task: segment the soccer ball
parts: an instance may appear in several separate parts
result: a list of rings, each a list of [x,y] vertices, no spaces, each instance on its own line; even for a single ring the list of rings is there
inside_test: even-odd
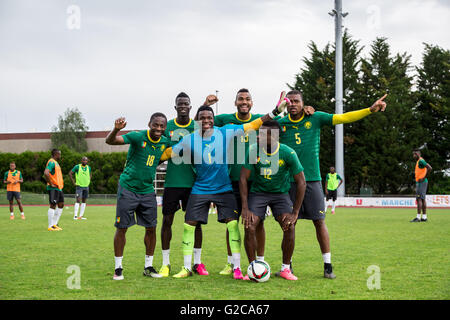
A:
[[[268,280],[269,280],[271,271],[270,272],[270,267],[268,263],[264,261],[252,261],[248,267],[247,272],[249,279],[256,282],[264,282]]]

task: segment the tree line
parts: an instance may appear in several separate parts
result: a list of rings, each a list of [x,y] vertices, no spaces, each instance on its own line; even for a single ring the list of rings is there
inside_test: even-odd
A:
[[[362,55],[363,47],[345,31],[343,37],[343,62],[344,112],[370,107],[373,101],[387,93],[387,111],[344,126],[344,151],[346,194],[359,194],[362,188],[371,188],[375,194],[412,194],[415,188],[413,150],[420,149],[424,158],[433,168],[429,180],[429,193],[442,194],[450,193],[449,165],[450,161],[450,125],[449,121],[450,109],[449,99],[450,83],[450,52],[436,45],[425,44],[421,64],[417,66],[413,66],[407,53],[393,54],[387,38],[377,38],[372,43],[367,57]],[[305,104],[313,106],[319,111],[334,113],[335,107],[335,48],[330,43],[320,50],[312,41],[308,47],[311,56],[303,58],[304,65],[297,74],[293,84],[288,84],[289,88],[302,90]],[[334,127],[322,129],[320,155],[322,176],[326,174],[331,166],[335,166],[335,144]]]

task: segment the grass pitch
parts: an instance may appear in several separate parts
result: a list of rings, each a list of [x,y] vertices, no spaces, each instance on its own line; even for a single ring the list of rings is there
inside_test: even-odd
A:
[[[226,300],[253,299],[369,299],[450,299],[450,278],[449,274],[450,256],[450,210],[429,210],[429,221],[425,223],[409,223],[415,215],[414,209],[361,209],[337,208],[335,216],[328,214],[326,220],[330,235],[333,267],[337,278],[333,280],[323,279],[323,263],[313,224],[309,221],[299,221],[296,231],[296,247],[293,259],[294,272],[299,277],[299,281],[289,281],[272,276],[267,283],[258,283],[239,281],[218,274],[226,263],[225,225],[218,223],[216,215],[209,215],[209,224],[203,227],[203,246],[202,259],[211,275],[181,279],[167,278],[159,279],[147,278],[142,275],[145,253],[143,240],[144,229],[136,225],[128,230],[123,264],[125,281],[112,281],[114,265],[113,246],[115,207],[88,205],[85,215],[89,220],[73,221],[73,206],[64,210],[60,222],[63,232],[47,232],[47,207],[25,207],[26,220],[21,220],[16,210],[16,219],[10,222],[7,207],[1,207],[0,230],[0,299],[134,299],[171,300],[222,299]],[[265,221],[266,237],[265,258],[272,268],[272,273],[279,270],[281,263],[281,229],[271,216]],[[171,245],[172,275],[179,271],[183,262],[181,247],[183,216],[181,211],[176,214]],[[371,265],[380,270],[380,289],[369,290],[367,283],[373,273],[367,270]],[[159,209],[157,245],[153,264],[157,270],[161,266],[160,225],[162,218]],[[78,268],[80,277],[79,289],[68,289],[73,283],[74,270]],[[242,264],[244,271],[248,265],[245,252],[242,246]],[[240,223],[242,237],[243,229]]]

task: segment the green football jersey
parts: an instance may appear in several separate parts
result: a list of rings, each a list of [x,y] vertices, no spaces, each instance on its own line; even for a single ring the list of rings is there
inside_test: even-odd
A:
[[[332,125],[333,114],[330,114],[322,112],[316,112],[312,115],[305,115],[298,120],[292,120],[289,114],[278,121],[281,126],[280,141],[281,143],[285,144],[295,150],[301,163],[304,168],[304,172],[306,181],[321,181],[319,156],[320,146],[320,131],[323,126],[328,125]]]
[[[230,166],[230,177],[231,181],[239,181],[241,168],[244,164],[245,160],[245,156],[248,152],[249,145],[256,142],[256,134],[252,136],[249,136],[249,132],[247,132],[242,135],[234,138],[233,161]],[[239,119],[237,112],[230,114],[222,114],[215,116],[214,121],[214,125],[218,127],[224,126],[228,124],[243,124],[248,123],[265,115],[261,114],[250,114],[250,118],[246,120]],[[249,180],[252,181],[253,179],[253,173]]]
[[[254,173],[254,178],[251,187],[250,192],[255,193],[288,193],[290,188],[290,181],[293,176],[303,171],[303,168],[294,150],[286,145],[279,143],[277,149],[270,154],[256,144],[252,144],[249,148],[249,152],[244,167],[250,170]]]
[[[149,130],[131,132],[122,136],[124,140],[125,144],[130,144],[127,156],[125,167],[123,172],[120,176],[120,185],[127,190],[140,194],[146,194],[154,192],[154,186],[153,184],[156,172],[156,168],[164,151],[170,144],[168,139],[163,136],[156,142],[151,139]]]
[[[165,182],[164,187],[188,188],[192,188],[195,181],[195,174],[192,165],[183,163],[179,164],[174,164],[172,158],[168,160],[167,170],[165,178]],[[170,146],[172,146],[179,142],[183,136],[187,135],[193,132],[195,128],[195,122],[191,118],[187,125],[181,125],[176,122],[176,119],[171,119],[173,120],[168,121],[166,130],[164,136],[170,140]]]

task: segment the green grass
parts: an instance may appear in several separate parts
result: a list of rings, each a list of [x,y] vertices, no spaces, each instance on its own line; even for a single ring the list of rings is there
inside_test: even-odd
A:
[[[333,280],[323,279],[323,263],[312,222],[300,220],[296,232],[296,247],[293,260],[294,270],[299,279],[295,282],[273,277],[266,283],[241,282],[218,274],[226,262],[225,235],[225,225],[218,223],[215,215],[210,215],[210,223],[204,227],[204,241],[202,257],[211,276],[196,276],[186,279],[165,278],[161,279],[146,278],[142,276],[144,260],[143,227],[135,226],[128,230],[124,259],[124,281],[112,281],[114,263],[113,244],[115,207],[88,206],[85,214],[88,220],[82,221],[72,221],[72,207],[65,209],[59,225],[65,230],[58,232],[46,231],[47,207],[26,207],[26,220],[9,220],[7,207],[0,208],[3,213],[0,222],[0,299],[190,299],[296,299],[450,299],[449,257],[450,253],[450,210],[429,210],[429,223],[408,223],[415,215],[415,210],[389,209],[337,209],[336,216],[328,215],[326,219],[331,238],[332,260],[337,279]],[[267,237],[265,257],[274,272],[280,268],[281,258],[280,244],[282,235],[279,227],[270,216],[265,223]],[[171,262],[174,272],[178,272],[182,265],[181,243],[183,216],[179,211],[174,222],[171,255]],[[381,290],[369,290],[366,283],[369,276],[366,269],[372,265],[378,266],[381,271]],[[78,265],[81,272],[81,289],[67,289],[66,281],[72,275],[66,272],[70,265]],[[160,222],[158,228],[158,241],[153,265],[158,269],[161,264],[161,251],[159,238]],[[243,249],[243,266],[247,265],[246,256]]]

